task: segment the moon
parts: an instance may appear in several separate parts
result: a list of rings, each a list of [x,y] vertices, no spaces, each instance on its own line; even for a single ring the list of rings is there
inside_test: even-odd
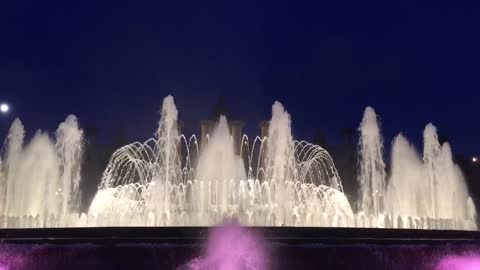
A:
[[[0,106],[0,110],[2,113],[6,113],[8,112],[10,108],[9,108],[8,104],[4,103],[3,102]]]

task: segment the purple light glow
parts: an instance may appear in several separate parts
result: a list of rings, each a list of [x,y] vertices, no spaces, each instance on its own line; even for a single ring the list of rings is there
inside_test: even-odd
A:
[[[470,254],[469,255],[461,256],[448,256],[441,259],[435,270],[479,270],[480,268],[480,255],[476,254],[477,255]]]
[[[0,270],[20,270],[25,269],[25,263],[26,261],[24,256],[19,254],[16,254],[16,252],[12,251],[7,248],[0,246]]]
[[[245,269],[252,270],[268,270],[268,262],[264,242],[256,235],[252,231],[237,224],[227,224],[216,228],[210,233],[205,256],[193,260],[186,265],[186,269],[193,270],[213,269],[224,270],[241,270]]]

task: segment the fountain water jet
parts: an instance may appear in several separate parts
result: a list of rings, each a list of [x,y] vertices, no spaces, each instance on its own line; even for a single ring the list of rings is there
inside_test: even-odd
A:
[[[56,132],[56,145],[57,151],[60,161],[60,185],[59,192],[63,198],[61,201],[61,211],[62,215],[66,215],[73,211],[78,211],[79,209],[81,170],[81,164],[83,152],[83,132],[79,127],[77,118],[73,115],[69,115],[64,122],[60,124]]]
[[[392,145],[391,172],[386,199],[387,205],[387,212],[395,216],[409,217],[410,216],[417,217],[428,216],[429,200],[425,198],[424,192],[428,189],[427,181],[424,181],[425,177],[425,172],[423,168],[423,164],[414,148],[401,133],[395,137]]]
[[[284,181],[294,179],[295,169],[294,144],[291,132],[291,121],[290,116],[281,103],[277,101],[272,105],[272,118],[269,124],[267,145],[266,152],[266,178],[272,180],[273,182],[280,183]]]
[[[20,120],[16,119],[10,128],[6,143],[7,147],[5,162],[3,170],[7,172],[1,180],[5,197],[2,209],[5,216],[41,216],[45,218],[52,216],[57,217],[69,215],[73,212],[78,211],[78,207],[81,159],[83,150],[83,132],[79,129],[76,117],[70,114],[59,126],[56,133],[57,137],[56,145],[51,139],[48,134],[38,131],[27,145],[23,145],[25,131]],[[45,225],[45,221],[36,221]]]
[[[403,135],[397,136],[393,142],[392,161],[387,184],[387,172],[383,157],[383,141],[375,112],[371,107],[366,108],[360,127],[359,160],[359,179],[361,192],[360,211],[354,214],[344,193],[340,177],[328,152],[321,147],[307,142],[294,140],[291,134],[291,117],[280,102],[275,102],[272,107],[272,117],[265,138],[256,137],[251,141],[243,134],[240,145],[235,145],[227,119],[222,116],[200,150],[195,134],[189,138],[178,132],[178,113],[173,97],[169,96],[163,100],[161,115],[155,136],[143,143],[137,142],[124,146],[113,153],[102,177],[102,181],[87,213],[79,214],[78,197],[80,190],[80,167],[83,151],[83,135],[75,116],[69,116],[57,129],[55,142],[45,133],[39,132],[24,146],[24,128],[19,120],[14,121],[7,138],[5,155],[2,160],[0,172],[1,211],[0,226],[7,227],[108,226],[208,226],[217,224],[225,218],[236,218],[242,225],[261,226],[310,226],[415,228],[420,229],[476,229],[476,211],[459,168],[453,161],[449,144],[440,145],[435,127],[430,124],[425,128],[423,162]]]
[[[376,114],[373,108],[367,107],[364,112],[363,118],[359,128],[360,132],[359,151],[359,173],[358,178],[361,188],[361,197],[360,210],[368,214],[373,214],[377,216],[382,211],[383,205],[383,196],[385,195],[386,179],[385,165],[383,159],[383,140],[380,134],[380,130]]]
[[[226,117],[221,117],[204,148],[197,154],[183,135],[167,132],[175,126],[176,117],[168,117],[170,111],[173,116],[177,114],[172,97],[167,97],[164,102],[159,127],[169,127],[156,134],[175,134],[173,135],[159,135],[157,139],[150,139],[143,143],[135,143],[122,147],[114,153],[104,174],[100,189],[89,210],[90,215],[97,219],[102,219],[108,224],[116,224],[119,216],[125,217],[123,225],[136,224],[144,224],[150,220],[156,225],[213,225],[227,217],[236,217],[244,224],[254,225],[315,224],[321,222],[320,215],[327,214],[332,217],[329,223],[333,223],[333,217],[336,213],[353,215],[349,204],[342,191],[339,176],[328,153],[320,147],[304,142],[297,142],[292,139],[289,115],[280,103],[276,102],[272,108],[272,119],[269,129],[269,134],[272,138],[254,139],[260,142],[260,151],[254,150],[256,143],[249,149],[242,149],[238,152],[249,151],[247,161],[237,155]],[[243,164],[248,164],[249,172],[253,171],[252,158],[254,152],[263,153],[264,162],[256,163],[264,165],[256,168],[257,172],[248,175],[259,175],[259,171],[264,172],[262,180],[248,177]],[[170,162],[165,162],[167,155],[178,155],[178,142],[185,143],[186,155],[185,162],[180,162],[180,158],[176,158]],[[199,156],[195,170],[191,164],[191,154]],[[165,180],[166,170],[177,179]],[[245,136],[241,146],[248,145],[248,137]]]
[[[221,116],[217,125],[209,138],[209,141],[200,156],[197,168],[197,179],[204,183],[210,183],[213,187],[212,197],[205,198],[204,194],[200,194],[199,202],[201,207],[199,212],[206,212],[206,207],[216,207],[220,213],[225,213],[229,212],[229,200],[234,200],[232,192],[238,189],[241,180],[247,179],[243,161],[240,156],[235,154],[233,139],[230,133],[226,117]]]
[[[361,203],[360,208],[363,213],[377,217],[397,217],[393,227],[405,226],[406,221],[410,220],[408,227],[440,228],[445,226],[453,228],[468,229],[476,228],[475,221],[476,212],[469,197],[464,178],[459,168],[453,161],[450,145],[446,143],[440,146],[436,129],[431,123],[427,125],[424,132],[424,142],[423,159],[422,161],[413,147],[401,133],[394,140],[392,148],[392,161],[388,186],[386,182],[386,170],[383,158],[383,141],[380,132],[375,111],[367,106],[360,127],[359,159],[360,163],[359,180],[361,188]],[[415,225],[414,223],[421,224],[420,218],[431,218],[431,224]],[[374,222],[378,225],[371,226],[385,226],[382,222]]]
[[[428,194],[430,198],[430,211],[429,216],[436,218],[437,216],[435,204],[436,200],[436,196],[437,176],[436,171],[437,173],[436,165],[437,167],[437,158],[440,154],[441,148],[438,138],[436,127],[429,123],[425,128],[423,135],[424,139],[424,153],[423,157],[424,163],[426,169],[429,193]]]
[[[15,119],[10,127],[6,142],[7,150],[4,167],[6,168],[6,173],[2,181],[2,190],[6,193],[2,194],[2,198],[4,198],[2,206],[2,213],[8,214],[7,210],[12,199],[7,197],[9,193],[15,192],[14,182],[15,174],[18,170],[17,169],[18,164],[20,161],[20,155],[22,147],[25,134],[24,126],[19,119]]]

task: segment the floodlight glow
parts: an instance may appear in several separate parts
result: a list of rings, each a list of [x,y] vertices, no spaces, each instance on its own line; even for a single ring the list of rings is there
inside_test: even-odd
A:
[[[8,112],[10,108],[9,108],[8,104],[2,103],[0,106],[0,110],[2,113],[6,113]]]

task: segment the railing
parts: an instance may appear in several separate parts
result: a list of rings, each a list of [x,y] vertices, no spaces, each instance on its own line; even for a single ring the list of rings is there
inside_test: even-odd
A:
[[[51,215],[45,217],[39,216],[0,216],[0,228],[48,228],[71,227],[102,227],[111,226],[115,227],[144,226],[152,227],[171,226],[211,226],[220,223],[224,217],[220,215],[205,217],[200,214],[196,216],[196,220],[190,216],[184,215],[172,221],[168,215],[155,216],[152,212],[147,215],[138,215],[134,216],[128,215],[102,216],[96,216],[83,214],[79,215],[74,214],[62,217]],[[398,216],[393,218],[387,215],[380,215],[376,217],[372,215],[367,216],[362,213],[351,216],[323,214],[320,219],[310,220],[306,219],[302,220],[299,216],[293,215],[289,221],[279,225],[274,216],[265,217],[261,220],[254,220],[250,217],[246,216],[237,218],[241,224],[252,226],[278,226],[301,227],[335,227],[368,228],[410,229],[451,230],[477,230],[477,226],[474,220],[446,219],[435,219],[426,217],[402,217]]]

